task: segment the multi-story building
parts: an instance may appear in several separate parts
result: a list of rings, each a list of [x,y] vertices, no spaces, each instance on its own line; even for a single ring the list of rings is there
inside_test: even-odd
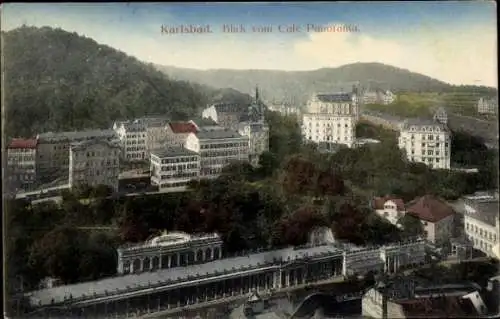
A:
[[[425,164],[431,168],[438,169],[450,169],[451,155],[451,135],[447,126],[435,121],[422,119],[410,119],[404,121],[400,127],[398,142],[400,149],[404,150],[409,161],[421,163]]]
[[[385,219],[394,225],[398,225],[399,219],[405,215],[405,209],[404,202],[402,199],[392,196],[385,196],[383,197],[375,197],[371,203],[372,209],[374,209],[377,215]]]
[[[204,110],[203,109],[202,116],[204,118],[210,118],[219,125],[227,128],[235,130],[236,129],[242,115],[246,110],[239,105],[234,103],[218,103],[210,106]]]
[[[145,124],[146,128],[146,156],[149,157],[151,151],[160,148],[164,145],[165,140],[167,137],[167,132],[168,120],[163,117],[145,117],[138,120]]]
[[[352,93],[338,93],[336,94],[316,94],[309,100],[306,113],[303,114],[302,123],[302,135],[308,141],[317,143],[324,142],[335,144],[344,144],[351,148],[355,141],[355,129],[359,114],[358,103],[356,95]]]
[[[135,120],[118,122],[114,122],[113,129],[119,137],[122,150],[121,152],[123,160],[130,162],[144,161],[148,158],[146,145],[147,139],[147,126],[145,122],[138,119]]]
[[[160,235],[146,242],[138,244],[124,246],[117,249],[118,255],[118,265],[117,274],[123,274],[144,272],[161,269],[171,268],[204,263],[222,258],[222,247],[223,243],[221,238],[217,233],[209,234],[200,234],[192,235],[181,232],[165,232]]]
[[[445,108],[443,107],[439,107],[434,110],[433,118],[434,120],[435,121],[444,125],[447,125],[448,119],[448,115]]]
[[[244,114],[241,118],[243,121],[238,124],[238,133],[248,138],[249,143],[248,147],[249,161],[252,165],[257,166],[258,164],[260,155],[269,149],[269,127],[265,120],[265,115],[264,106],[259,97],[258,89],[256,89],[255,97],[253,103],[249,106],[247,114]]]
[[[198,179],[200,172],[200,158],[199,154],[185,148],[177,146],[168,146],[163,148],[152,151],[150,157],[151,167],[150,172],[152,185],[158,186],[159,190],[167,192],[183,191],[186,189],[188,182],[194,179]]]
[[[423,226],[425,236],[428,241],[438,245],[443,244],[452,238],[454,231],[454,223],[456,212],[442,200],[430,195],[426,195],[416,199],[408,204],[406,211],[406,214],[410,215],[420,220]]]
[[[463,200],[465,208],[464,215],[464,226],[465,234],[472,243],[474,248],[483,252],[489,256],[500,259],[500,231],[499,208],[499,201],[498,196],[486,194],[477,195],[465,196]]]
[[[365,90],[362,94],[361,98],[361,102],[365,104],[380,104],[387,105],[393,103],[395,100],[395,95],[389,90],[382,90],[378,89],[374,91],[369,90]]]
[[[36,167],[37,139],[27,139],[15,138],[9,142],[7,150],[7,159],[6,176],[10,184],[15,188],[28,189],[28,190],[36,184]]]
[[[477,109],[479,114],[498,114],[498,102],[496,98],[490,99],[482,97],[478,100],[477,107]]]
[[[248,138],[231,129],[220,127],[200,127],[198,133],[192,133],[188,136],[185,144],[185,148],[200,154],[201,165],[200,166],[200,178],[215,178],[221,174],[223,167],[234,161],[248,161]]]
[[[88,141],[74,142],[70,144],[69,159],[69,183],[71,187],[106,185],[115,191],[118,191],[120,156],[120,145],[116,142],[112,142],[105,140],[86,140]]]
[[[69,132],[61,132],[55,133],[51,132],[39,134],[37,137],[38,142],[37,147],[37,158],[36,162],[37,176],[41,183],[47,183],[61,177],[67,177],[69,165],[69,151],[71,143],[94,139],[112,141],[118,141],[116,133],[112,130],[85,130],[87,131]]]
[[[167,135],[165,145],[183,147],[186,142],[188,136],[192,133],[197,133],[199,129],[196,123],[192,121],[186,122],[172,122],[168,123],[167,128]]]

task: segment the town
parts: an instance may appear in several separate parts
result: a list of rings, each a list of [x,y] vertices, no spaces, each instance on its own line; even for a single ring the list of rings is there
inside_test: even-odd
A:
[[[447,317],[498,318],[500,306],[500,230],[498,168],[498,96],[497,87],[452,84],[387,64],[360,62],[306,71],[237,69],[192,69],[153,64],[137,51],[113,48],[96,36],[43,26],[27,26],[23,23],[1,33],[5,46],[5,113],[3,171],[6,315],[11,318],[333,318],[438,318]],[[327,41],[332,36],[350,37],[366,31],[364,23],[354,32],[313,33],[311,41]],[[235,13],[240,19],[222,21],[228,26],[249,22]],[[186,58],[194,64],[204,60],[194,53]],[[318,19],[317,26],[333,25],[332,20]],[[171,20],[177,25],[190,26],[191,20]],[[255,19],[251,24],[268,25],[271,21]],[[216,20],[200,19],[201,25],[213,25]]]

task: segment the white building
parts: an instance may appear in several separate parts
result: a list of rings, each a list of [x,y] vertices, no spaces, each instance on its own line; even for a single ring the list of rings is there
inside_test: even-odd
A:
[[[394,225],[398,225],[398,220],[405,215],[405,207],[404,202],[402,199],[391,196],[386,196],[382,197],[375,197],[372,202],[372,209],[374,209],[377,215],[385,219],[389,222]]]
[[[213,126],[214,127],[201,127],[197,133],[190,133],[184,147],[201,155],[200,178],[216,178],[221,172],[223,167],[229,164],[233,161],[248,161],[248,138],[241,135],[235,131],[225,128]]]
[[[37,177],[41,183],[45,183],[50,182],[58,178],[63,177],[67,178],[69,163],[69,151],[71,143],[97,139],[114,142],[118,141],[118,135],[112,130],[84,130],[86,131],[66,132],[60,132],[54,133],[52,132],[42,133],[37,136],[38,143],[37,146],[37,159],[36,163]]]
[[[443,107],[439,107],[434,110],[434,114],[433,117],[434,121],[438,122],[444,125],[447,125],[448,119],[448,115],[445,108]]]
[[[118,187],[120,169],[120,147],[118,143],[101,140],[87,140],[89,141],[75,142],[70,144],[69,159],[69,181],[70,187],[107,185],[116,192]]]
[[[406,209],[406,214],[410,215],[420,220],[423,226],[425,236],[428,241],[437,244],[445,243],[452,238],[453,234],[455,217],[456,214],[452,207],[448,205],[443,201],[431,195],[426,195],[411,202]]]
[[[495,99],[490,99],[482,97],[478,100],[477,107],[477,109],[479,114],[497,114],[498,112],[498,101]]]
[[[395,101],[396,97],[390,90],[380,90],[378,89],[374,91],[369,90],[365,90],[362,95],[361,99],[364,104],[380,104],[387,105],[392,103]]]
[[[335,94],[315,94],[308,102],[307,111],[303,114],[302,127],[302,134],[305,139],[316,143],[325,142],[333,144],[346,144],[349,148],[353,146],[355,139],[355,129],[359,116],[358,102],[356,95],[349,93],[339,93]]]
[[[164,146],[164,143],[168,133],[167,129],[168,125],[168,119],[161,117],[146,117],[139,119],[146,127],[146,156],[149,157],[151,151],[160,148]]]
[[[187,140],[188,136],[192,133],[197,133],[199,129],[197,125],[192,121],[186,122],[172,122],[168,123],[166,130],[167,130],[167,134],[166,138],[165,145],[170,146],[174,146],[183,147]]]
[[[499,258],[500,260],[500,231],[499,208],[499,201],[497,196],[491,195],[473,195],[464,197],[465,210],[464,219],[464,225],[465,233],[468,238],[473,244],[475,249],[477,249],[492,257]]]
[[[245,110],[240,105],[233,103],[219,103],[211,105],[202,111],[202,117],[211,119],[217,124],[230,129],[236,129],[241,117]]]
[[[34,185],[36,181],[36,167],[37,139],[25,139],[15,138],[10,141],[7,150],[7,165],[6,176],[11,185],[16,188],[28,189]]]
[[[248,159],[251,164],[255,166],[258,165],[260,155],[264,152],[269,150],[269,126],[263,122],[259,123],[245,122],[241,122],[239,126],[238,132],[243,136],[247,137],[249,142],[248,149],[249,158]]]
[[[200,158],[199,154],[190,150],[177,146],[169,146],[161,149],[153,150],[150,157],[151,167],[151,184],[158,186],[160,191],[170,192],[183,191],[186,189],[188,182],[194,179],[198,179],[200,172]]]
[[[117,249],[118,255],[118,265],[117,273],[122,274],[144,272],[161,269],[179,267],[184,267],[189,265],[205,263],[222,258],[222,240],[218,234],[198,234],[192,235],[181,232],[165,232],[160,235],[140,244],[123,246]]]
[[[130,121],[114,122],[113,129],[119,137],[122,150],[122,156],[124,160],[130,162],[139,161],[143,161],[148,158],[146,145],[147,139],[147,125],[143,121],[136,119],[137,120]]]
[[[400,128],[398,142],[399,148],[405,151],[408,160],[414,162],[422,163],[427,165],[431,168],[440,169],[450,169],[451,153],[451,135],[447,126],[435,121],[420,119],[410,119],[404,121]]]

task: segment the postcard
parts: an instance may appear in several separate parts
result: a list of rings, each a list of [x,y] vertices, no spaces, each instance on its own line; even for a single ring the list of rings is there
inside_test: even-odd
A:
[[[126,318],[389,318],[496,317],[500,309],[500,240],[498,154],[498,68],[496,4],[492,1],[351,2],[143,3],[10,3],[2,5],[1,57],[2,61],[2,179],[4,223],[5,314],[9,318]]]

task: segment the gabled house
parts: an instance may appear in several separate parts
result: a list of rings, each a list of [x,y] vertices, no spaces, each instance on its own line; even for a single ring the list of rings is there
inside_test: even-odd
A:
[[[424,230],[424,234],[427,240],[436,244],[442,244],[449,240],[452,236],[454,223],[455,213],[452,207],[451,207],[442,200],[431,195],[426,195],[416,199],[407,205],[406,213],[419,219],[422,223]]]
[[[405,215],[405,208],[403,200],[393,196],[387,195],[382,197],[375,197],[372,201],[371,206],[378,215],[388,221],[393,225],[397,225],[398,220]]]

